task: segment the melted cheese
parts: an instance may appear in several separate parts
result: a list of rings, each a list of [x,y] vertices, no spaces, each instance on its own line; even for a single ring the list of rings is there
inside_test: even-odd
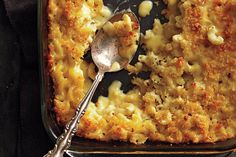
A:
[[[138,57],[138,62],[134,65],[128,65],[127,69],[131,73],[150,72],[150,77],[144,79],[136,77],[131,80],[135,88],[125,93],[121,89],[120,81],[114,81],[109,88],[107,97],[100,96],[95,103],[91,103],[81,121],[77,135],[82,137],[104,141],[118,140],[142,145],[146,140],[176,143],[201,143],[222,141],[236,136],[236,82],[236,23],[235,12],[236,4],[235,0],[220,0],[216,1],[188,0],[181,1],[173,0],[166,0],[168,23],[162,24],[156,18],[152,29],[146,31],[142,38],[144,53]],[[90,86],[96,74],[94,63],[88,63],[82,59],[94,37],[96,30],[100,28],[109,17],[111,12],[103,4],[101,0],[49,0],[49,36],[49,60],[50,72],[54,85],[54,109],[58,123],[65,125],[72,117],[78,104]],[[121,28],[127,23],[127,30],[132,30],[130,20],[125,16],[125,23],[109,24],[104,28],[114,36],[114,32],[119,35],[124,35],[125,31]],[[122,37],[123,44],[127,46],[131,42]],[[148,10],[144,10],[145,16],[151,10],[149,5]],[[137,49],[131,46],[131,50]],[[115,69],[119,66],[114,64]]]

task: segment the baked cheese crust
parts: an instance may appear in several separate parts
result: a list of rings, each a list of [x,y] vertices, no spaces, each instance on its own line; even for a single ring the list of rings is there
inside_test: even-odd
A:
[[[119,140],[139,144],[145,143],[145,141],[160,141],[174,143],[201,143],[222,141],[236,136],[236,11],[236,0],[165,0],[168,7],[163,12],[170,21],[162,25],[156,18],[152,30],[147,30],[142,36],[144,55],[139,55],[139,61],[134,65],[129,65],[125,68],[131,73],[136,74],[146,71],[150,73],[150,77],[146,79],[135,77],[132,81],[135,87],[125,94],[120,88],[122,84],[115,80],[109,88],[108,97],[100,96],[95,104],[91,102],[85,114],[82,118],[77,132],[77,136],[104,141]],[[49,0],[48,10],[49,26],[49,55],[48,59],[51,76],[53,80],[55,93],[54,102],[54,110],[59,124],[65,125],[72,117],[77,106],[89,87],[96,73],[94,64],[85,62],[83,58],[94,38],[96,30],[100,28],[111,15],[109,9],[103,5],[102,0]]]

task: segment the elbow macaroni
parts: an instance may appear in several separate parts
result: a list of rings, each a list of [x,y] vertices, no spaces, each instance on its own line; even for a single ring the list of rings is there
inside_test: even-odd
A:
[[[121,82],[115,80],[109,88],[107,97],[100,96],[95,103],[91,102],[79,125],[77,136],[104,141],[116,140],[140,144],[150,141],[160,141],[174,143],[205,143],[225,140],[236,136],[236,83],[236,41],[235,37],[236,29],[235,8],[236,4],[235,0],[218,0],[217,4],[213,1],[186,0],[182,1],[167,0],[167,12],[166,16],[170,21],[162,25],[158,19],[154,20],[153,28],[145,32],[142,38],[143,52],[138,58],[138,62],[134,65],[129,65],[125,68],[132,74],[137,74],[141,72],[148,72],[150,77],[144,79],[134,75],[132,82],[134,88],[125,93],[121,89]],[[49,30],[49,54],[48,58],[50,71],[54,86],[54,109],[58,123],[64,126],[74,114],[76,108],[90,86],[96,74],[94,63],[88,63],[83,59],[95,35],[96,30],[101,28],[111,14],[108,8],[104,6],[102,0],[49,0],[48,6]],[[135,27],[129,17],[125,15],[122,20],[116,23],[107,23],[103,28],[108,35],[118,35],[122,45],[121,56],[128,58],[138,48],[134,42],[139,36],[126,37]],[[114,63],[113,69],[119,68],[119,64]],[[149,13],[152,7],[148,7],[145,14]]]
[[[138,46],[137,43],[137,42],[139,39],[139,26],[137,26],[138,24],[131,20],[130,16],[128,14],[124,14],[121,20],[113,23],[109,22],[106,23],[103,28],[104,32],[110,36],[113,36],[118,38],[119,44],[119,55],[124,58],[130,60],[132,59],[132,57],[136,51]],[[112,67],[116,67],[118,66],[114,66]],[[116,63],[115,65],[117,65]]]
[[[144,17],[150,14],[150,12],[152,9],[153,5],[152,1],[146,0],[142,2],[141,3],[139,6],[138,12],[141,17]]]
[[[211,26],[208,31],[208,35],[207,33],[208,37],[208,39],[212,44],[216,45],[220,45],[224,43],[224,38],[220,37],[222,36],[218,36],[216,35],[217,31],[217,30],[215,26]]]

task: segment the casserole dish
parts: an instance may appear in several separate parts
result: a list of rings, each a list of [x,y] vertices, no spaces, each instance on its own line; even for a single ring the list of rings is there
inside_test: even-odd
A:
[[[72,154],[74,155],[82,153],[101,153],[124,154],[133,154],[137,153],[144,154],[184,154],[200,154],[200,153],[204,154],[221,153],[225,152],[234,151],[236,147],[236,138],[225,141],[212,144],[173,144],[157,142],[148,142],[142,145],[134,145],[129,143],[117,142],[100,142],[93,140],[89,140],[77,137],[74,137],[72,143],[71,147],[67,151],[68,154]],[[57,124],[53,109],[52,110],[53,88],[52,81],[49,74],[47,63],[48,58],[47,37],[48,30],[47,26],[47,0],[40,0],[38,6],[38,22],[39,44],[40,61],[41,77],[41,98],[42,116],[45,127],[49,135],[54,141],[62,132],[62,128]],[[107,89],[110,83],[114,80],[120,80],[123,84],[125,88],[124,91],[126,91],[131,88],[130,83],[129,84],[131,78],[124,70],[115,74],[110,74],[113,78],[107,76],[104,80],[100,85],[98,91],[95,95],[94,100],[100,95],[107,95]],[[165,6],[161,2],[158,6],[153,9],[154,14],[142,20],[141,26],[143,30],[151,28],[153,19],[156,14],[160,20],[165,23],[165,18],[160,15],[161,11]],[[110,1],[106,0],[108,1],[104,1],[106,5],[113,9],[116,8],[119,1]],[[120,10],[122,7],[127,8],[128,3],[122,3]],[[133,3],[128,5],[133,9]],[[134,61],[137,60],[137,55],[134,59]],[[135,1],[136,4],[140,1]],[[138,12],[135,9],[134,12]]]

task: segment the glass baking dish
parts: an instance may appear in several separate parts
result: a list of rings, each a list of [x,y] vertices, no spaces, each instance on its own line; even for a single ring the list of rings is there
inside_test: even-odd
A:
[[[236,151],[236,138],[225,141],[212,144],[173,144],[157,142],[148,142],[142,145],[136,145],[128,143],[118,142],[101,142],[94,140],[90,140],[78,137],[74,137],[72,141],[72,145],[66,152],[72,156],[83,153],[99,153],[122,154],[187,154],[212,154],[228,152],[232,151]],[[48,51],[47,46],[47,31],[48,27],[47,22],[47,0],[39,0],[38,3],[38,34],[39,52],[41,79],[41,105],[42,117],[45,128],[49,135],[51,139],[55,142],[56,138],[62,133],[62,129],[56,122],[54,113],[52,109],[52,105],[53,93],[52,83],[47,66],[47,56]],[[118,79],[123,82],[124,86],[123,90],[126,91],[131,87],[129,82],[131,77],[127,75],[125,71],[122,71],[115,74],[110,74],[113,78],[107,76],[98,88],[95,99],[101,94],[106,95],[106,90],[110,83],[114,80]],[[158,17],[163,23],[166,20],[160,13],[165,6],[165,5],[161,3],[153,9],[150,17],[142,19],[141,26],[144,30],[152,27],[152,21],[154,17]],[[130,6],[131,10],[138,11],[133,8],[136,8],[134,4],[139,4],[141,0],[137,0],[129,2],[125,1],[123,4],[122,1],[106,0],[103,2],[113,9],[120,3],[120,8]],[[134,59],[134,62],[137,58],[137,55]]]

